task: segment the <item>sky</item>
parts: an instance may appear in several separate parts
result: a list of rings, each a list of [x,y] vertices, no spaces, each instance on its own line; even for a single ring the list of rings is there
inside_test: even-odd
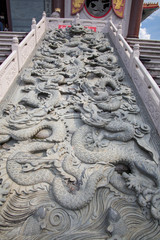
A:
[[[141,23],[139,38],[145,39],[160,40],[160,9],[158,10],[153,13],[145,20]],[[158,2],[160,7],[160,0],[144,0],[145,3],[149,2],[156,3]]]

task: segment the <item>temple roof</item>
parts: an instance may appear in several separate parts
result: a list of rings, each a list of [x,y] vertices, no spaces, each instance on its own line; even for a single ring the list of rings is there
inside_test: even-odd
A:
[[[155,11],[159,9],[159,5],[158,2],[156,3],[144,3],[143,6],[142,21],[143,21],[148,17]]]

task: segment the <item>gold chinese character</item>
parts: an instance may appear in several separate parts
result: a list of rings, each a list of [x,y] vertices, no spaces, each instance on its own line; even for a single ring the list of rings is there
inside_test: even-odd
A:
[[[76,8],[80,8],[81,6],[84,2],[84,0],[74,0],[73,2],[73,6]]]
[[[124,0],[114,0],[115,8],[117,10],[118,10],[122,7],[124,6],[123,1]]]

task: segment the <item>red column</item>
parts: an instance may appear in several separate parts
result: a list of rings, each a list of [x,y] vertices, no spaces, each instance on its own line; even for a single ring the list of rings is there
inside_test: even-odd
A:
[[[138,38],[140,26],[142,16],[143,6],[143,0],[132,0],[131,10],[130,14],[130,18],[128,32],[128,36],[126,37],[137,38]]]
[[[60,16],[60,17],[64,18],[64,0],[52,0],[52,12],[55,12],[55,8],[60,8],[61,9]]]

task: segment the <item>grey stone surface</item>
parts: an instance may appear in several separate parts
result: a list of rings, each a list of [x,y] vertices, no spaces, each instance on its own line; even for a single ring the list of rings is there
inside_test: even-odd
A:
[[[159,154],[151,138],[151,127],[144,119],[141,109],[138,105],[128,77],[121,66],[117,55],[108,38],[101,33],[95,33],[79,25],[72,25],[70,28],[47,32],[32,61],[23,71],[21,75],[21,81],[13,102],[6,104],[1,113],[0,126],[0,171],[1,177],[0,188],[0,230],[2,239],[22,239],[26,240],[43,239],[51,240],[56,239],[85,240],[90,239],[117,240],[141,240],[160,239],[160,210],[159,203],[160,193]]]

